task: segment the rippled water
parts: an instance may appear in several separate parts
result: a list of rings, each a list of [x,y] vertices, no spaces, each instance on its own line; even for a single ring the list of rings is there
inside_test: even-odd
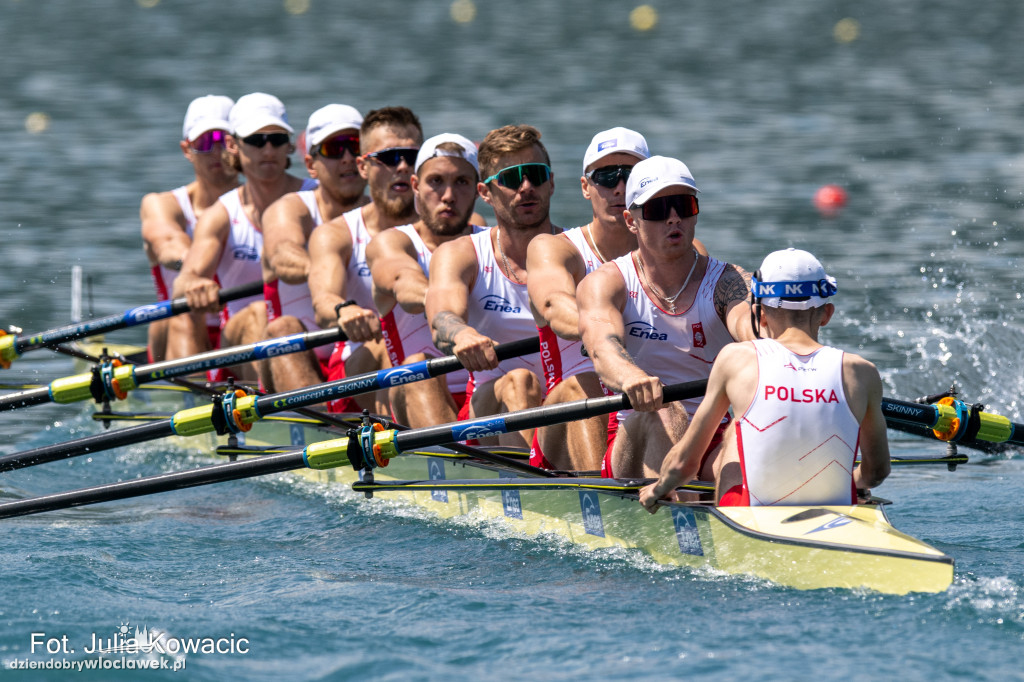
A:
[[[94,315],[113,313],[153,298],[138,235],[138,203],[143,193],[172,187],[189,179],[176,145],[184,109],[192,96],[265,90],[282,97],[298,129],[317,107],[335,100],[366,109],[404,103],[419,113],[427,134],[451,130],[479,140],[495,126],[524,121],[541,129],[556,171],[555,222],[570,227],[589,218],[577,186],[582,153],[594,132],[619,124],[642,131],[654,151],[686,160],[703,190],[698,234],[716,254],[753,270],[769,250],[794,244],[815,252],[840,279],[840,313],[827,331],[826,341],[857,350],[881,367],[889,396],[909,398],[959,384],[966,398],[1022,422],[1021,208],[1024,153],[1020,131],[1022,8],[1014,2],[704,3],[654,2],[660,20],[646,33],[629,27],[631,4],[583,2],[478,3],[472,22],[454,22],[449,2],[289,2],[258,0],[209,4],[146,2],[37,3],[9,0],[0,7],[0,123],[4,137],[0,224],[4,260],[0,322],[38,331],[67,322],[70,268],[80,263],[92,277]],[[898,469],[878,492],[896,502],[889,515],[899,528],[934,544],[957,560],[957,582],[947,594],[899,597],[835,590],[801,592],[740,578],[658,567],[628,552],[585,553],[557,541],[522,538],[480,522],[443,523],[387,503],[369,505],[354,494],[280,479],[238,482],[6,522],[1,559],[0,659],[28,656],[32,631],[84,641],[128,623],[158,629],[173,637],[238,636],[252,641],[248,655],[189,655],[187,679],[565,677],[629,678],[647,675],[845,679],[851,676],[1018,679],[1024,659],[1022,464],[1018,455],[983,456],[954,473],[922,467]],[[197,454],[152,445],[2,475],[0,497],[13,498],[168,471],[207,461]],[[8,452],[66,439],[95,427],[75,408],[40,407],[1,416]],[[48,380],[71,373],[70,361],[41,350],[18,361],[2,380]],[[846,187],[850,202],[837,217],[819,215],[810,198],[826,182]],[[894,455],[939,454],[936,445],[892,433]],[[844,43],[835,34],[843,19],[856,21],[856,38]],[[120,677],[181,678],[181,674],[135,672]],[[141,331],[125,331],[116,340],[141,340]],[[25,124],[43,120],[45,131],[28,133]],[[25,679],[66,678],[43,670]]]

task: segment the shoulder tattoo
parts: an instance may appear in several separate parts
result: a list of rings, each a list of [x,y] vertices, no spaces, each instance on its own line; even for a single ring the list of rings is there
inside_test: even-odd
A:
[[[750,274],[734,265],[727,265],[715,288],[714,297],[714,303],[716,311],[720,318],[724,319],[727,311],[734,302],[748,300],[750,292]]]

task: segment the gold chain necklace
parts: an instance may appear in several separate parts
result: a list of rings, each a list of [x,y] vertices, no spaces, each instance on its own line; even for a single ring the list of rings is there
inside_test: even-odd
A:
[[[694,256],[694,262],[687,276],[679,290],[671,297],[665,295],[654,286],[646,275],[639,252],[637,254],[637,262],[640,274],[650,290],[652,291],[669,305],[669,313],[673,314],[676,312],[675,301],[687,286],[695,270],[699,257],[699,255],[694,248],[693,252]]]
[[[588,235],[589,235],[594,252],[595,252],[602,264],[608,262],[598,248],[596,240],[593,235],[592,231],[592,227],[593,221],[591,221],[586,227]]]
[[[518,284],[522,285],[523,283],[517,276],[510,266],[503,249],[500,238],[500,226],[496,226],[496,238],[500,255],[502,259],[507,276],[514,280]]]

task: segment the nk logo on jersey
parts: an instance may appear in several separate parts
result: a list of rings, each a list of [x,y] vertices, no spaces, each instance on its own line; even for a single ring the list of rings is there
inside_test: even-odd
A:
[[[249,246],[237,246],[232,250],[232,255],[235,260],[254,261],[259,261],[259,254],[256,248]]]
[[[357,263],[357,270],[358,276],[363,277],[371,277],[371,271],[366,262],[365,261],[361,261]]]
[[[480,301],[483,305],[484,310],[493,311],[509,314],[517,314],[521,313],[521,307],[515,306],[505,298],[495,294],[491,294],[481,298]]]
[[[640,320],[626,323],[628,330],[628,335],[635,338],[662,341],[668,340],[668,334],[659,332],[654,326]]]

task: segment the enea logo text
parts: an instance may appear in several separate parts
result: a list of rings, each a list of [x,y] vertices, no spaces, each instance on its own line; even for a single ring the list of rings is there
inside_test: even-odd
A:
[[[635,338],[662,341],[666,341],[668,337],[667,333],[660,333],[654,326],[640,320],[627,323],[628,331],[628,335]]]
[[[157,320],[166,317],[168,310],[166,306],[155,304],[151,304],[134,308],[127,313],[126,317],[133,322],[140,323],[152,320]]]
[[[506,433],[505,422],[504,418],[491,418],[483,422],[471,423],[464,425],[457,425],[452,428],[453,440],[462,440],[477,439],[499,435]]]
[[[266,346],[262,355],[267,358],[274,357],[300,351],[305,349],[303,344],[299,342],[290,342],[286,341]]]
[[[411,369],[407,367],[398,367],[384,372],[381,378],[381,384],[388,386],[396,386],[427,379],[430,376],[424,372]]]
[[[501,313],[516,314],[521,313],[521,307],[517,306],[513,306],[511,302],[504,298],[495,294],[491,294],[480,299],[484,309],[490,311],[496,311]]]

